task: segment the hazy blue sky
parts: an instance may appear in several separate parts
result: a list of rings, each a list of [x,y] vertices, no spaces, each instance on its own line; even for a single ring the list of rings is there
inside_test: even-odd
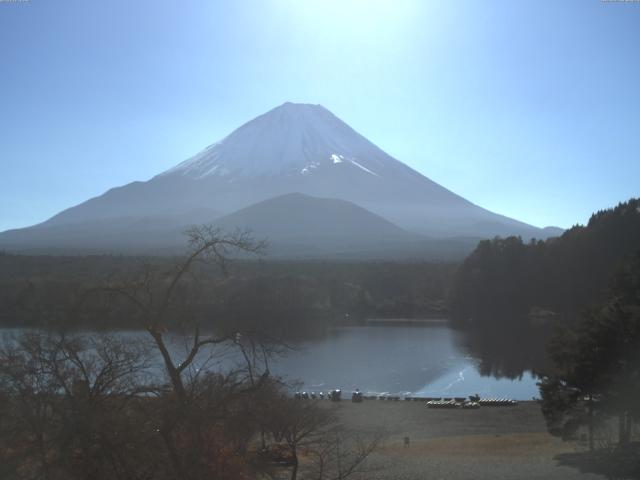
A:
[[[565,227],[587,220],[590,213],[640,193],[640,3],[591,0],[479,1],[266,0],[200,1],[121,0],[95,1],[0,1],[0,230],[32,224],[117,185],[148,178],[190,156],[253,117],[288,100],[322,104],[390,154],[453,191],[486,208],[539,226],[553,224]]]

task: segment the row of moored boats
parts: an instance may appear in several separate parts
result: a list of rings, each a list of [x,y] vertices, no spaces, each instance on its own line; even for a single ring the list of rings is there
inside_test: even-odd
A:
[[[426,403],[427,407],[432,408],[455,408],[474,409],[483,406],[492,407],[515,406],[519,403],[515,400],[506,398],[480,398],[478,394],[467,397],[453,397],[449,398],[400,396],[386,395],[363,395],[358,389],[350,395],[352,401],[358,403],[364,400],[398,401],[402,400],[407,401],[417,401]],[[293,397],[300,400],[321,400],[326,399],[334,401],[342,401],[342,394],[341,390],[333,390],[328,392],[296,392]]]

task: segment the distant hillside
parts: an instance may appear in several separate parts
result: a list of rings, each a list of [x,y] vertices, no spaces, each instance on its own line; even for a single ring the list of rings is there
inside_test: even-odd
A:
[[[262,201],[216,220],[214,224],[226,230],[249,229],[256,238],[265,238],[269,241],[268,256],[273,257],[288,257],[311,258],[315,257],[350,258],[422,258],[426,257],[443,259],[461,258],[473,248],[478,239],[452,239],[447,241],[435,240],[405,231],[387,220],[351,202],[336,199],[318,198],[298,193],[293,193]]]
[[[604,301],[610,279],[628,258],[640,249],[640,199],[632,199],[611,209],[604,210],[593,214],[586,226],[576,226],[566,231],[562,236],[544,241],[525,243],[518,237],[482,241],[460,267],[453,286],[452,301],[454,315],[460,320],[484,318],[496,320],[505,314],[513,316],[530,313],[531,309],[556,312],[566,319],[576,315],[584,308]]]
[[[0,233],[0,249],[24,253],[71,254],[113,253],[156,254],[178,254],[184,251],[186,244],[185,230],[193,224],[210,223],[220,215],[217,211],[203,208],[176,215],[151,216],[147,217],[129,217],[99,218],[81,223],[59,224],[41,224],[27,228],[11,230]]]
[[[248,228],[257,236],[265,236],[272,239],[307,242],[313,244],[335,241],[368,244],[382,240],[401,240],[416,239],[418,235],[412,235],[385,219],[345,200],[318,198],[297,193],[291,193],[257,203],[215,221],[216,225],[229,229],[237,227]]]
[[[403,260],[424,259],[444,261],[461,260],[472,251],[480,237],[432,238],[406,231],[387,220],[351,202],[335,199],[319,198],[297,193],[292,193],[262,201],[222,217],[214,210],[199,210],[187,215],[140,218],[136,217],[106,218],[83,223],[56,225],[43,224],[25,229],[8,231],[0,234],[0,249],[30,254],[87,255],[107,253],[137,255],[169,255],[182,254],[186,247],[185,231],[201,218],[206,218],[208,223],[226,230],[248,229],[254,237],[269,241],[266,254],[269,258],[367,260]]]

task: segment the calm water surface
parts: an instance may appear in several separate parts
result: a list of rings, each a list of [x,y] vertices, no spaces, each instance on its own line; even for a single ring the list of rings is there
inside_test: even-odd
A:
[[[325,338],[302,345],[300,350],[280,360],[274,365],[273,370],[281,375],[302,380],[306,390],[314,391],[338,388],[348,391],[358,388],[363,392],[442,397],[455,396],[466,396],[477,393],[483,396],[496,396],[527,400],[539,396],[535,378],[528,371],[518,380],[501,379],[480,376],[477,369],[478,360],[468,355],[461,346],[460,334],[444,324],[425,326],[387,326],[353,327],[335,329]]]
[[[477,393],[484,397],[505,397],[526,400],[539,396],[535,378],[528,371],[518,380],[480,376],[477,369],[478,360],[468,355],[462,346],[461,334],[453,330],[445,323],[425,326],[379,326],[333,328],[325,337],[299,344],[294,351],[271,362],[271,371],[289,380],[302,382],[301,389],[309,391],[326,391],[338,387],[348,392],[357,388],[369,394],[417,395],[439,397],[466,396]],[[213,359],[200,357],[197,365],[201,368],[230,368],[238,358],[228,351]],[[185,337],[175,336],[171,338],[171,347],[176,357],[183,355],[189,340]],[[144,332],[119,332],[118,335],[146,343],[148,335]],[[5,334],[17,334],[20,330],[4,330]],[[163,372],[158,356],[157,373]]]

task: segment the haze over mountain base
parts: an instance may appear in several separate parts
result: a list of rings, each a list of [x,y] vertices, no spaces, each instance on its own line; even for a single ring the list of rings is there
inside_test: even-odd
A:
[[[462,257],[470,251],[478,239],[496,236],[519,235],[526,238],[545,238],[559,234],[561,229],[541,229],[483,209],[441,186],[385,153],[323,107],[318,105],[285,103],[243,125],[221,140],[189,159],[145,182],[136,182],[116,188],[60,213],[37,226],[0,233],[0,248],[15,250],[151,251],[168,253],[185,245],[182,233],[190,224],[212,223],[229,229],[246,228],[271,239],[274,255],[313,256],[450,257]]]

